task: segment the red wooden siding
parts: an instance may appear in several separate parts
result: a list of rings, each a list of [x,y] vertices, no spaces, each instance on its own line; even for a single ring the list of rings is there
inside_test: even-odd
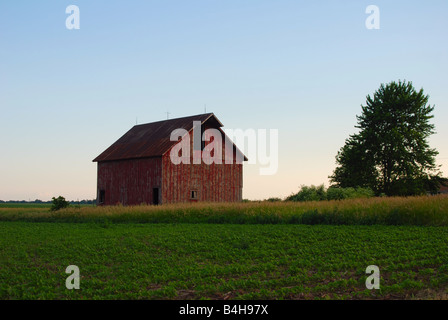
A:
[[[180,164],[176,165],[172,163],[168,155],[163,157],[163,178],[162,203],[192,202],[191,195],[192,190],[198,191],[198,197],[197,201],[220,202],[234,202],[242,200],[242,164],[212,164],[208,165],[204,163],[188,165],[189,164]]]
[[[170,152],[165,153],[162,160],[163,171],[162,186],[162,202],[167,203],[205,201],[210,202],[236,202],[242,200],[243,174],[242,164],[236,164],[234,159],[234,164],[225,164],[225,143],[222,141],[222,164],[207,164],[201,161],[201,164],[193,164],[193,152],[191,152],[190,164],[180,164],[176,165],[171,162],[170,156]],[[198,190],[198,200],[191,199],[191,191]],[[190,137],[191,150],[193,150],[192,131]]]
[[[98,162],[98,194],[101,189],[105,191],[104,205],[112,205],[121,204],[126,205],[153,204],[153,188],[161,188],[161,182],[162,164],[161,157],[153,158],[126,160]],[[160,197],[161,189],[159,189],[159,199]]]

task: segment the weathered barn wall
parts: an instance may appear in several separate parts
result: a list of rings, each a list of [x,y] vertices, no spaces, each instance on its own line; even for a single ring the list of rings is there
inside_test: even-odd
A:
[[[242,200],[243,175],[243,169],[242,164],[235,163],[235,157],[233,157],[233,164],[225,164],[225,154],[230,150],[226,150],[224,139],[222,142],[222,164],[206,164],[202,160],[200,164],[193,164],[193,134],[191,131],[190,136],[190,149],[191,151],[190,164],[173,164],[170,158],[170,151],[163,156],[163,176],[162,203],[190,202],[200,201],[217,202],[236,202]],[[191,191],[197,191],[198,199],[192,199],[191,197]]]
[[[159,200],[160,202],[161,186],[162,164],[161,157],[125,160],[100,162],[98,164],[98,204],[107,205],[112,205],[121,204],[126,205],[153,204],[153,188],[159,188]],[[101,190],[105,191],[103,203],[99,203]]]
[[[439,190],[439,193],[442,194],[448,194],[448,186],[441,186]]]

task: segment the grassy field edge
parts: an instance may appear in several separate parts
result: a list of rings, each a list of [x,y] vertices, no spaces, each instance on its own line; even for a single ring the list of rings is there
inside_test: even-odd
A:
[[[109,223],[202,223],[225,224],[303,224],[312,225],[316,224],[337,225],[405,225],[428,226],[448,226],[448,195],[433,196],[357,199],[334,201],[296,202],[277,202],[221,203],[210,203],[178,204],[155,206],[121,206],[99,207],[72,207],[51,213],[47,208],[0,208],[0,221],[58,222],[81,223],[86,222]]]

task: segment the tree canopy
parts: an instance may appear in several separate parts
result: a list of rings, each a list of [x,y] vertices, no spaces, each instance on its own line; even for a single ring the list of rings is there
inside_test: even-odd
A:
[[[365,105],[361,105],[362,109],[361,115],[357,117],[357,126],[359,132],[350,136],[336,156],[336,162],[337,166],[330,178],[332,185],[340,187],[369,187],[378,194],[383,193],[387,195],[411,195],[420,194],[437,190],[441,180],[440,172],[435,163],[435,157],[438,153],[435,149],[429,148],[428,137],[436,132],[433,124],[428,121],[433,118],[434,107],[428,104],[429,96],[424,93],[423,89],[416,91],[411,82],[401,81],[381,84],[380,88],[371,96],[367,96]]]

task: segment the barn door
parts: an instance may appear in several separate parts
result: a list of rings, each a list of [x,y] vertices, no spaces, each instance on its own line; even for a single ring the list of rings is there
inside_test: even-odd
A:
[[[99,190],[98,203],[99,205],[103,205],[105,202],[105,190]]]
[[[120,190],[120,202],[118,202],[122,205],[128,205],[127,188],[125,187],[121,187]]]
[[[153,203],[154,205],[158,205],[159,203],[159,188],[153,188]]]

